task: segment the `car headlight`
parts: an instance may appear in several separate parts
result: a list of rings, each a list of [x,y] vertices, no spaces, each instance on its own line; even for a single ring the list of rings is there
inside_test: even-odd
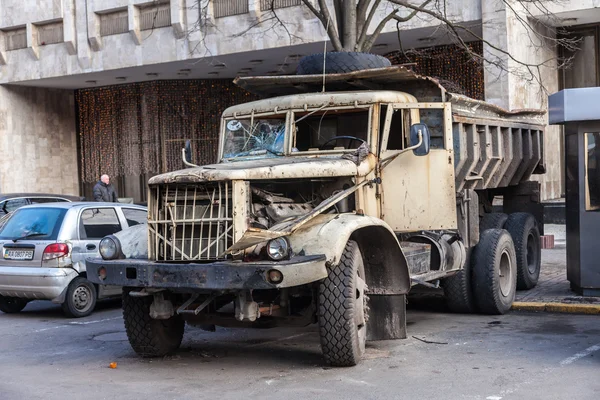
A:
[[[266,250],[267,254],[269,258],[275,261],[279,261],[289,256],[290,251],[290,247],[289,243],[287,239],[283,237],[279,237],[271,240],[267,243]]]
[[[117,238],[113,236],[107,236],[101,240],[99,246],[99,250],[100,254],[103,259],[108,260],[117,259],[120,255],[120,244]]]

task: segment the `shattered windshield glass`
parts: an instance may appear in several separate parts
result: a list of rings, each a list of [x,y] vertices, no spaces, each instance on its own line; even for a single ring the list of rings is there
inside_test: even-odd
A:
[[[223,158],[226,159],[249,156],[259,156],[264,155],[273,157],[274,156],[283,155],[284,151],[285,131],[285,115],[279,116],[270,116],[267,118],[261,118],[233,119],[226,122],[224,149]]]

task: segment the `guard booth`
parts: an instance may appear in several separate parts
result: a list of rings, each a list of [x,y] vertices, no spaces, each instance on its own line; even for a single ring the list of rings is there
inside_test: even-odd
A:
[[[564,124],[565,144],[566,223],[567,239],[567,274],[572,290],[586,296],[600,296],[600,87],[592,88],[566,89],[549,96],[549,124]]]

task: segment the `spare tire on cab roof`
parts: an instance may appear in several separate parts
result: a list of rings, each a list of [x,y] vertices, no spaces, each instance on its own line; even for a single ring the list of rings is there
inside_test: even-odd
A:
[[[314,75],[323,73],[323,66],[325,62],[325,74],[345,73],[355,71],[368,69],[383,68],[391,66],[390,60],[384,57],[375,54],[355,52],[330,52],[323,54],[323,53],[306,56],[300,60],[297,69],[297,75]]]

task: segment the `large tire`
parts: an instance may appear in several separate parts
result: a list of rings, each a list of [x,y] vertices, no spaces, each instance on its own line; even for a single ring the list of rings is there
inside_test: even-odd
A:
[[[83,277],[77,277],[72,280],[67,289],[65,300],[61,305],[65,316],[77,318],[88,316],[92,313],[95,307],[97,299],[97,291],[95,285]]]
[[[150,306],[153,300],[153,296],[139,297],[133,297],[129,295],[129,290],[124,288],[122,300],[124,322],[128,339],[131,346],[136,353],[143,357],[159,357],[164,356],[174,351],[179,348],[184,334],[185,322],[178,314],[166,320],[158,320],[150,317]]]
[[[357,364],[364,354],[366,341],[367,317],[366,297],[364,292],[366,287],[364,277],[364,264],[358,244],[350,239],[346,245],[339,264],[328,268],[328,277],[321,282],[319,290],[319,308],[318,316],[319,328],[322,351],[326,362],[334,366],[353,366]]]
[[[299,62],[297,69],[297,75],[308,75],[323,74],[324,56],[325,58],[325,74],[344,73],[361,70],[387,67],[391,66],[391,62],[386,58],[375,54],[355,52],[330,52],[323,54],[323,53],[311,55],[302,58]]]
[[[0,311],[9,314],[13,313],[17,313],[23,310],[27,304],[29,300],[21,298],[0,296]]]
[[[475,312],[475,308],[473,294],[471,284],[471,271],[472,267],[468,259],[463,269],[457,272],[456,274],[442,280],[441,284],[443,288],[446,304],[450,311],[456,313],[471,313]]]
[[[480,226],[480,234],[486,230],[491,229],[503,229],[505,224],[508,219],[508,215],[504,213],[487,213],[481,218],[479,226]]]
[[[488,229],[481,234],[479,243],[475,247],[472,254],[473,258],[473,292],[476,305],[480,312],[487,314],[504,314],[511,308],[516,292],[517,263],[514,245],[510,234],[505,229]]]
[[[526,213],[515,213],[510,215],[506,223],[505,228],[511,235],[515,246],[517,261],[517,290],[526,290],[534,288],[538,282],[541,266],[541,244],[540,235],[536,220],[533,215]]]

